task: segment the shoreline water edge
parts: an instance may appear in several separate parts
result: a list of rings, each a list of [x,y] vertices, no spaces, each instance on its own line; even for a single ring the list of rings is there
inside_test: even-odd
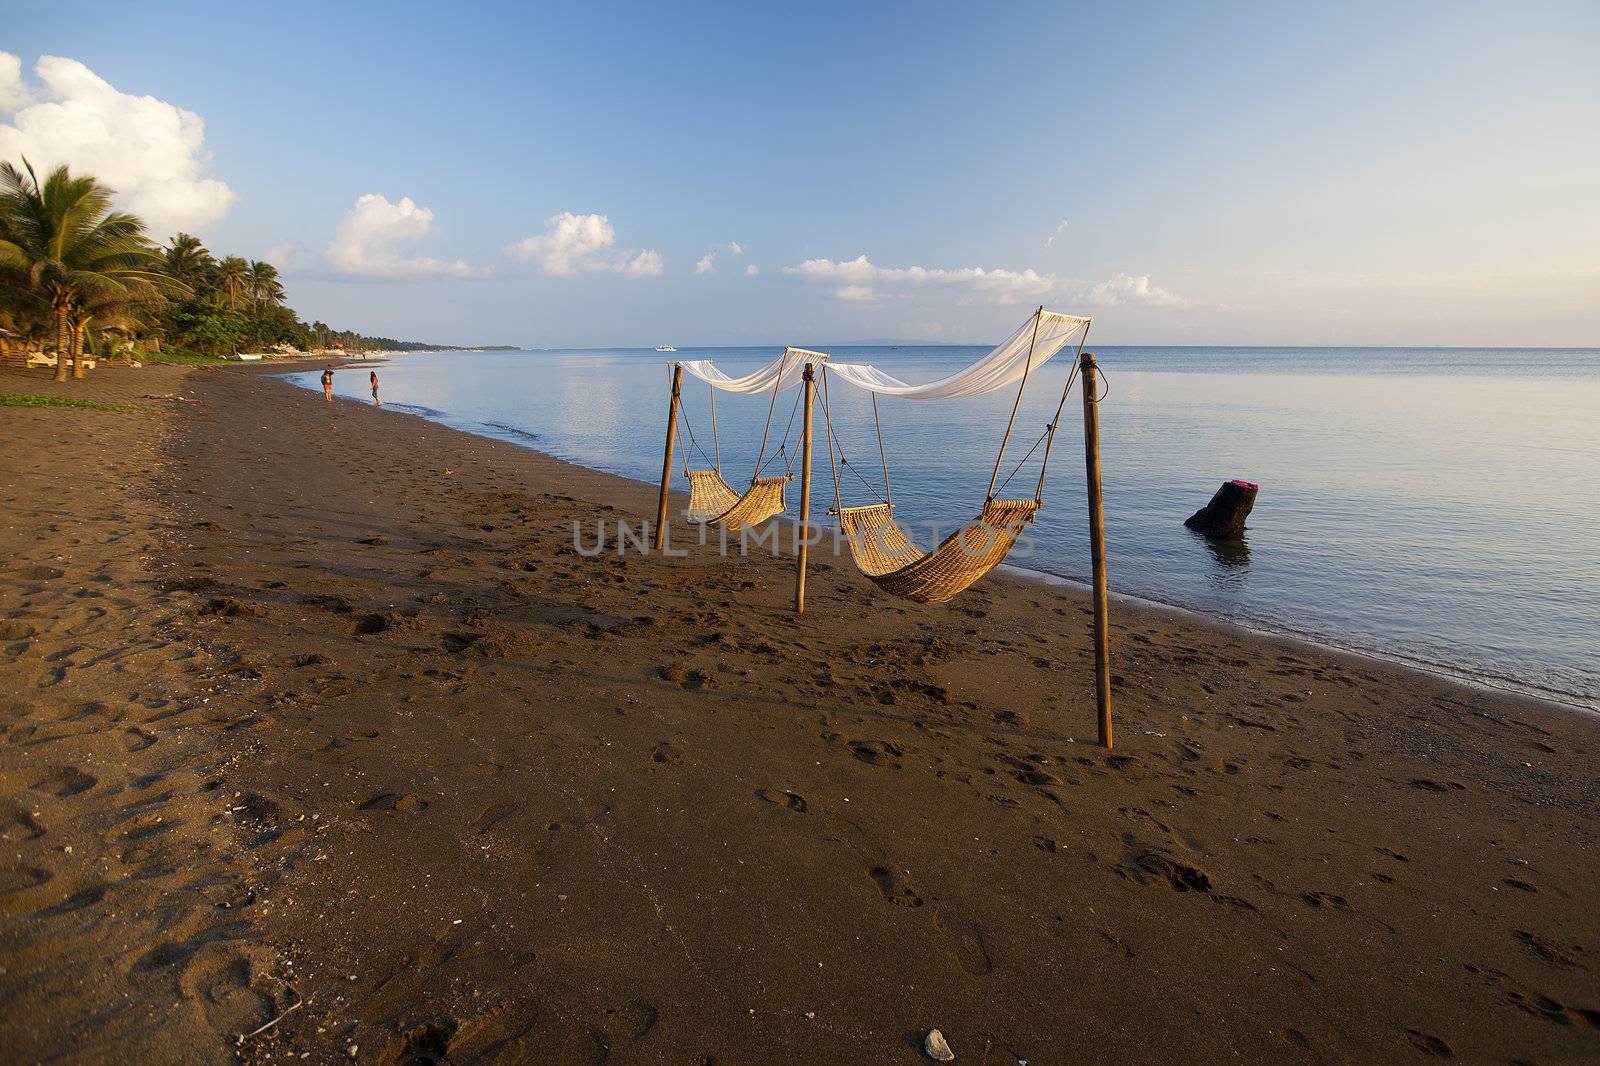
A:
[[[1489,691],[1521,695],[1542,700],[1588,715],[1600,715],[1600,702],[1586,700],[1581,695],[1534,683],[1525,677],[1474,670],[1460,664],[1340,642],[1338,635],[1300,627],[1282,621],[1274,623],[1213,613],[1192,605],[1162,599],[1157,595],[1142,595],[1116,591],[1114,570],[1111,596],[1116,601],[1175,612],[1214,624],[1235,627],[1249,634],[1295,640],[1315,648],[1413,669]],[[499,422],[482,422],[423,405],[391,402],[383,409],[398,414],[408,414],[463,432],[515,445],[560,461],[654,488],[650,482],[618,469],[596,466],[546,448],[537,433]],[[1086,581],[1008,561],[997,569],[1017,579],[1082,590],[1090,588]],[[935,544],[954,527],[948,524],[927,523],[925,527],[908,524],[923,540]],[[303,389],[314,389],[314,375],[304,370],[279,373],[284,380]],[[838,530],[813,520],[837,557],[843,557]],[[784,529],[793,522],[781,516],[770,523]],[[351,360],[346,366],[372,366],[367,360]],[[704,530],[696,530],[697,543],[704,545]],[[1026,532],[1018,544],[1026,546]],[[758,548],[763,536],[756,534]],[[1110,549],[1115,562],[1115,544]]]

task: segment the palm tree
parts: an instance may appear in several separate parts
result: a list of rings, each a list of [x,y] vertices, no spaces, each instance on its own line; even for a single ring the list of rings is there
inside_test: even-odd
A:
[[[211,254],[195,236],[180,232],[171,239],[170,243],[163,251],[167,272],[179,281],[192,289],[200,287],[216,267],[216,262]]]
[[[156,314],[166,304],[163,295],[155,286],[142,281],[130,281],[119,290],[103,289],[92,291],[75,305],[69,315],[69,348],[76,368],[82,362],[85,334],[91,322],[99,322],[101,329],[114,328],[132,336],[140,323]]]
[[[237,256],[227,256],[218,263],[216,275],[216,284],[226,294],[229,310],[236,309],[239,297],[249,288],[251,277],[249,263],[242,258]]]
[[[275,306],[281,304],[285,297],[284,289],[279,279],[278,269],[272,264],[264,261],[251,261],[249,265],[249,287],[255,307],[259,310],[262,305]]]
[[[161,257],[146,240],[143,222],[134,215],[111,210],[111,190],[90,176],[73,177],[65,165],[55,168],[41,184],[26,158],[21,171],[8,162],[0,164],[0,268],[26,273],[29,287],[48,301],[55,327],[57,359],[55,381],[65,381],[67,364],[73,350],[71,318],[75,310],[92,299],[101,299],[143,284],[159,289],[174,284],[161,269]],[[74,366],[74,378],[84,376],[80,362]]]

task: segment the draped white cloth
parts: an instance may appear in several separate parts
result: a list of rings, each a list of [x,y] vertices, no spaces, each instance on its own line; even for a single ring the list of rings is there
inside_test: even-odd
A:
[[[869,364],[830,363],[827,368],[829,376],[878,394],[914,400],[934,400],[976,396],[1016,384],[1025,373],[1042,365],[1071,343],[1082,342],[1092,319],[1043,310],[1038,316],[1030,315],[1011,337],[982,358],[952,375],[921,385],[908,384]],[[1038,329],[1035,337],[1036,316]]]
[[[827,361],[828,355],[789,346],[778,359],[742,377],[732,378],[713,365],[711,360],[685,360],[675,363],[687,373],[721,391],[744,394],[751,394],[771,391],[776,386],[781,392],[802,382],[805,364]]]

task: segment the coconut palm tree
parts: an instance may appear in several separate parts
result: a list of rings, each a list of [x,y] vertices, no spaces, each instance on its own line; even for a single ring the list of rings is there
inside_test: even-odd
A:
[[[216,274],[216,283],[226,296],[229,310],[237,309],[239,298],[249,289],[251,279],[249,263],[239,256],[227,256],[218,263]]]
[[[180,232],[172,238],[169,244],[163,251],[167,272],[176,279],[192,289],[200,287],[216,267],[216,260],[195,236]]]
[[[258,311],[263,306],[275,306],[281,304],[285,297],[285,291],[279,279],[278,269],[272,264],[264,261],[251,261],[249,265],[249,287],[254,305]]]
[[[111,210],[111,190],[89,175],[74,177],[65,165],[55,168],[42,183],[24,158],[21,171],[8,162],[0,164],[0,268],[26,274],[29,288],[47,300],[55,326],[57,359],[55,380],[64,381],[73,346],[71,320],[74,310],[91,299],[103,298],[141,284],[161,289],[174,284],[162,270],[161,257],[146,240],[143,222],[134,215]],[[74,366],[74,377],[83,377],[82,363]]]
[[[91,323],[98,323],[100,329],[114,328],[131,336],[142,322],[155,316],[167,302],[156,286],[142,281],[129,281],[119,289],[99,289],[92,291],[74,305],[69,315],[69,348],[75,368],[82,363],[85,335]]]

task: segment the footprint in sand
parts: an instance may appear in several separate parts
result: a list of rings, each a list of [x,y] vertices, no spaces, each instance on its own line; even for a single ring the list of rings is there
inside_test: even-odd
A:
[[[369,811],[378,810],[402,813],[424,810],[428,807],[427,801],[420,800],[413,794],[408,792],[403,794],[383,793],[375,796],[359,805],[359,809]]]
[[[487,832],[517,810],[518,804],[509,802],[501,802],[489,805],[468,825],[468,833],[472,835],[480,835]]]
[[[660,678],[678,685],[684,689],[697,690],[712,686],[712,679],[708,674],[700,670],[675,665],[657,668],[657,673]]]
[[[1420,1052],[1429,1056],[1447,1058],[1453,1057],[1452,1051],[1446,1042],[1435,1036],[1416,1029],[1407,1029],[1406,1034],[1413,1047]]]
[[[398,1061],[404,1063],[444,1063],[450,1061],[451,1044],[458,1030],[458,1023],[452,1019],[447,1019],[442,1022],[426,1024],[403,1032]]]
[[[8,804],[0,807],[0,840],[13,841],[32,840],[44,835],[46,830],[26,811],[14,805]]]
[[[889,765],[905,754],[906,749],[899,745],[886,741],[850,740],[847,744],[855,758],[872,765]]]
[[[109,886],[103,883],[97,883],[78,889],[59,902],[37,912],[35,917],[53,917],[79,910],[99,903],[104,897]]]
[[[154,735],[136,727],[129,727],[125,732],[126,738],[125,742],[126,750],[130,752],[136,752],[144,750],[157,743],[157,739]]]
[[[868,876],[873,880],[885,900],[896,905],[921,908],[925,901],[911,889],[901,876],[885,866],[874,866],[868,872]]]
[[[30,788],[64,798],[76,795],[91,789],[98,783],[98,779],[72,766],[66,766],[49,771],[45,776],[30,784]]]
[[[758,789],[755,794],[761,799],[767,802],[783,806],[787,809],[799,813],[807,813],[808,805],[804,798],[797,794],[786,790],[780,790]]]
[[[602,1011],[600,1026],[605,1030],[611,1048],[624,1047],[639,1043],[654,1029],[659,1017],[658,1009],[648,1002],[637,1001],[626,1006]]]
[[[1212,888],[1210,877],[1197,868],[1175,860],[1154,849],[1130,843],[1121,863],[1114,871],[1120,875],[1141,884],[1164,881],[1176,892],[1210,892]]]
[[[978,976],[988,974],[992,969],[992,960],[981,932],[977,926],[940,906],[934,910],[934,925],[948,940],[963,971],[971,975]]]

